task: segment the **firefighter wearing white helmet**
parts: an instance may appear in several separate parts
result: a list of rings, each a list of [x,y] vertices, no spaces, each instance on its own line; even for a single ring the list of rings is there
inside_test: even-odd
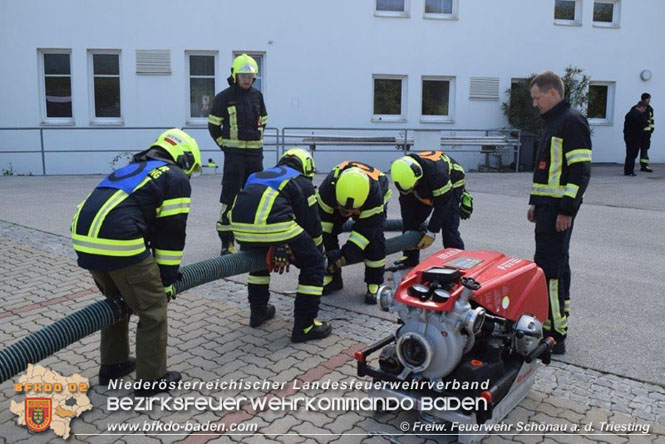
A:
[[[175,382],[181,379],[179,372],[167,371],[167,301],[175,295],[174,284],[178,278],[178,272],[184,248],[186,223],[190,205],[191,188],[189,178],[200,173],[202,167],[200,151],[195,140],[182,130],[174,128],[162,133],[147,150],[135,155],[132,162],[107,176],[79,206],[71,224],[71,235],[79,266],[90,271],[96,284],[107,298],[122,298],[139,320],[136,335],[136,359],[129,357],[128,316],[101,331],[101,365],[99,373],[100,385],[107,385],[109,380],[127,375],[135,369],[137,380]],[[136,396],[148,396],[164,390],[155,385],[151,388],[135,390]]]
[[[215,96],[208,124],[210,135],[224,153],[224,162],[220,200],[221,206],[217,230],[222,243],[222,255],[236,252],[228,214],[236,196],[250,175],[263,169],[263,135],[268,117],[262,93],[253,87],[256,77],[259,73],[258,64],[250,55],[242,54],[234,59],[231,69],[231,74],[228,79],[229,87]]]
[[[381,171],[361,162],[345,161],[336,166],[327,176],[319,187],[317,196],[322,224],[323,238],[327,259],[327,273],[324,282],[324,295],[343,288],[341,269],[344,264],[364,261],[367,290],[365,297],[365,304],[376,304],[376,292],[383,281],[385,262],[385,246],[384,231],[386,207],[391,195],[388,179]],[[351,217],[355,222],[347,243],[340,248],[338,239],[342,226]]]
[[[391,177],[400,194],[399,199],[404,231],[419,230],[431,213],[431,217],[421,240],[418,244],[417,249],[404,251],[402,258],[395,262],[394,267],[399,268],[413,267],[419,263],[419,249],[425,249],[432,245],[438,232],[442,232],[442,241],[445,248],[465,249],[459,231],[460,217],[466,220],[472,213],[472,197],[465,189],[465,172],[461,165],[441,151],[425,151],[400,157],[391,164]]]

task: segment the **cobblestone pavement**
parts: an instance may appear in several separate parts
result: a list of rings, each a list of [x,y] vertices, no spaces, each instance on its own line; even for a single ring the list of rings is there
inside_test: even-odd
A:
[[[182,372],[185,380],[194,381],[269,381],[286,384],[279,388],[261,387],[255,390],[195,391],[173,391],[174,396],[243,396],[266,399],[329,396],[350,398],[366,396],[366,391],[354,389],[336,391],[304,388],[304,383],[319,381],[365,381],[357,376],[352,352],[391,333],[395,326],[383,319],[324,304],[319,317],[334,320],[334,335],[321,341],[303,344],[290,344],[293,297],[273,292],[272,301],[277,306],[277,318],[259,329],[249,329],[245,287],[226,279],[198,287],[181,294],[169,307],[169,368]],[[161,410],[108,412],[107,398],[129,395],[129,390],[112,391],[97,385],[99,333],[96,333],[39,363],[66,376],[77,373],[92,380],[88,395],[95,408],[72,421],[72,442],[185,442],[189,443],[220,442],[344,443],[367,442],[454,442],[456,437],[405,433],[398,428],[404,421],[413,428],[419,419],[414,412],[376,414],[363,411],[312,412],[303,410],[259,411],[246,406],[239,410],[167,412]],[[510,433],[486,437],[483,442],[561,443],[604,442],[654,442],[665,444],[665,388],[554,361],[550,366],[539,368],[535,385],[528,396],[502,423],[514,425]],[[97,300],[100,296],[87,272],[77,267],[68,239],[4,222],[0,222],[0,340],[1,346],[9,345],[19,338]],[[172,421],[177,424],[238,424],[242,427],[256,427],[243,434],[210,435],[196,434],[123,435],[90,436],[85,434],[109,433],[108,424],[167,424]],[[17,425],[15,417],[9,410],[10,399],[14,396],[12,382],[5,382],[0,387],[0,443],[62,441],[50,431],[37,434]],[[601,423],[649,426],[649,433],[600,433]],[[544,425],[583,429],[587,424],[594,424],[592,434],[550,433],[544,435],[538,429]],[[515,434],[518,424],[524,424],[537,430]]]

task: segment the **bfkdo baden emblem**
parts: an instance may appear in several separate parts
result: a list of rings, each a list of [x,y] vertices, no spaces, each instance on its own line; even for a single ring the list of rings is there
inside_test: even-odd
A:
[[[36,432],[40,432],[48,429],[52,419],[52,399],[48,398],[25,398],[25,421],[28,428]]]

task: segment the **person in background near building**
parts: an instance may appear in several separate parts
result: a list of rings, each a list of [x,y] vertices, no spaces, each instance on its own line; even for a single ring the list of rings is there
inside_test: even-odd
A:
[[[231,226],[242,249],[256,249],[266,255],[268,269],[250,273],[248,279],[248,297],[251,311],[250,326],[256,328],[275,316],[275,307],[269,303],[270,271],[277,271],[281,274],[289,269],[289,263],[294,263],[300,270],[294,308],[294,323],[291,340],[296,343],[328,337],[333,329],[328,322],[316,320],[323,288],[323,281],[325,269],[322,248],[321,225],[317,208],[315,191],[312,181],[315,170],[313,158],[305,150],[294,148],[285,152],[276,167],[250,175],[245,186],[238,194],[230,214]]]
[[[582,198],[590,180],[591,168],[591,142],[589,125],[585,117],[571,106],[564,96],[564,86],[560,77],[552,71],[546,71],[534,77],[529,87],[534,107],[538,108],[544,121],[543,133],[538,147],[536,168],[534,172],[527,216],[528,220],[535,223],[535,236],[536,248],[534,262],[543,269],[547,281],[550,307],[548,320],[543,325],[544,335],[553,337],[555,342],[553,353],[564,355],[570,309],[569,295],[571,274],[569,263],[569,246],[575,217],[582,202]]]
[[[640,150],[640,146],[643,142],[648,124],[645,112],[647,108],[646,104],[642,100],[633,106],[625,117],[623,131],[626,148],[626,156],[624,166],[624,175],[635,177],[634,167],[636,158]]]
[[[107,298],[122,299],[139,319],[136,334],[136,359],[130,358],[128,333],[129,315],[101,331],[101,365],[99,379],[101,385],[107,385],[109,380],[127,375],[135,369],[137,380],[175,382],[181,379],[180,373],[166,370],[167,352],[167,301],[176,295],[174,284],[178,279],[178,271],[184,249],[186,224],[190,206],[191,189],[189,179],[193,175],[200,173],[202,166],[200,152],[196,141],[182,130],[174,128],[163,132],[148,149],[135,155],[131,163],[107,176],[78,207],[71,225],[71,234],[79,266],[90,271],[96,284]],[[155,386],[135,390],[135,396],[150,396],[166,390]]]
[[[641,100],[646,106],[645,113],[644,111],[647,124],[644,128],[640,143],[640,171],[649,173],[653,172],[649,164],[649,160],[648,151],[651,145],[651,136],[655,129],[654,120],[654,111],[650,104],[651,96],[648,92],[641,95]]]
[[[220,217],[217,223],[217,231],[222,243],[221,255],[236,253],[233,234],[228,217],[229,210],[236,196],[250,175],[263,169],[263,135],[268,117],[262,93],[252,87],[258,73],[258,66],[255,60],[246,54],[242,54],[234,59],[231,70],[231,76],[227,79],[230,86],[215,96],[208,124],[209,133],[224,153]]]
[[[441,231],[443,247],[465,249],[459,231],[460,216],[465,219],[470,216],[472,209],[472,197],[465,189],[465,172],[461,165],[441,151],[425,151],[404,156],[391,163],[391,177],[400,194],[400,208],[403,221],[403,231],[420,230],[423,222],[432,214],[426,231],[416,249],[404,251],[402,258],[395,262],[393,269],[415,267],[419,262],[419,250],[429,247],[434,241],[438,232]],[[461,208],[461,200],[465,201]],[[463,199],[463,195],[469,196]]]
[[[341,269],[344,265],[364,261],[367,290],[365,297],[365,304],[376,304],[376,292],[383,282],[385,265],[385,244],[384,231],[387,205],[392,194],[387,177],[378,169],[358,161],[344,161],[338,165],[328,174],[319,187],[317,197],[322,226],[323,240],[326,252],[327,263],[323,294],[328,294],[343,288]],[[340,248],[338,237],[344,224],[351,217],[354,221],[353,229],[345,245]]]

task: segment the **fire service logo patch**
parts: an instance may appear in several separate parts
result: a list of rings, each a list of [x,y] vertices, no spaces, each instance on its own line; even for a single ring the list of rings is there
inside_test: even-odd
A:
[[[36,432],[41,432],[49,428],[52,418],[52,399],[48,398],[25,398],[24,402],[25,408],[25,421],[28,428]]]

